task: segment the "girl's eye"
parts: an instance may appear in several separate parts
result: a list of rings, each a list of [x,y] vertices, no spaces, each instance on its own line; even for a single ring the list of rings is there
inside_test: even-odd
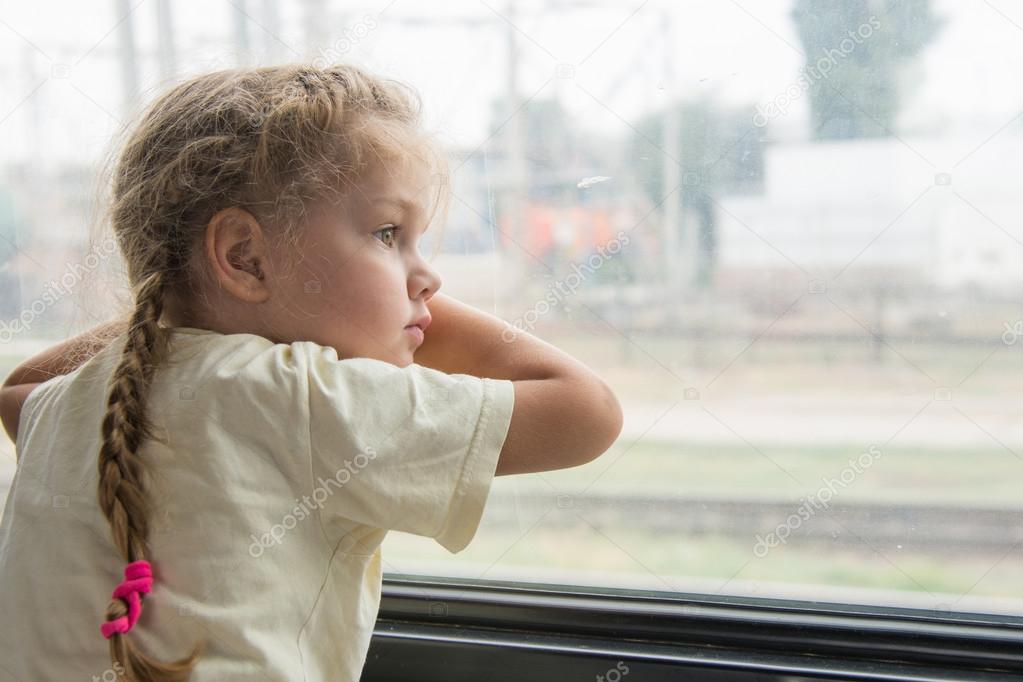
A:
[[[392,240],[396,238],[395,236],[397,232],[401,229],[400,227],[391,225],[380,229],[375,232],[374,231],[374,235],[384,232],[394,231],[389,233],[392,235]]]

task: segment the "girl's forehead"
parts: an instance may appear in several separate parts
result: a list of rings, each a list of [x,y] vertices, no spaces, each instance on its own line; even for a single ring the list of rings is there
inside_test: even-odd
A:
[[[387,208],[413,213],[425,211],[431,199],[433,188],[430,183],[431,175],[428,168],[419,167],[399,168],[376,170],[364,178],[353,190],[346,193],[345,197],[355,210],[371,210]]]

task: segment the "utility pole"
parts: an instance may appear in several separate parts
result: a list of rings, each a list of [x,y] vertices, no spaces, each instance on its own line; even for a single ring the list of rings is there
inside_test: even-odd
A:
[[[136,106],[136,100],[139,90],[139,80],[133,26],[132,8],[129,0],[115,0],[115,16],[123,16],[124,18],[118,25],[119,47],[119,57],[123,90],[121,118],[126,121]]]
[[[280,31],[281,21],[279,8],[277,0],[261,0],[261,21],[269,30],[262,31],[263,37],[262,51],[264,56],[264,60],[269,64],[276,64],[281,61],[282,53],[281,46],[274,32]]]
[[[306,43],[304,50],[306,58],[314,58],[319,50],[327,48],[328,36],[327,30],[330,24],[327,20],[327,13],[326,0],[304,0],[302,20]]]
[[[246,0],[234,0],[231,4],[231,12],[233,32],[233,38],[236,52],[235,56],[236,60],[236,64],[240,67],[249,66],[251,59],[251,46],[249,36],[247,11],[246,13]]]
[[[681,158],[679,110],[677,110],[672,37],[671,16],[666,6],[662,5],[661,12],[665,104],[663,110],[663,164],[664,192],[669,195],[664,204],[662,232],[664,243],[662,258],[664,290],[669,307],[681,298],[682,271],[686,269],[681,257],[679,246],[683,232],[681,219],[683,214],[682,207],[683,189],[679,188],[681,172],[679,165]]]
[[[524,206],[529,186],[525,150],[525,137],[523,129],[523,117],[528,114],[524,111],[519,111],[520,101],[518,82],[519,52],[515,23],[516,12],[515,0],[508,0],[505,11],[508,20],[505,24],[507,51],[506,91],[507,115],[511,117],[508,122],[504,148],[505,170],[500,195],[508,217],[508,231],[513,242],[507,250],[505,264],[514,269],[510,276],[521,282],[528,270],[527,236],[524,224]]]
[[[26,167],[33,180],[41,176],[51,156],[45,143],[46,139],[43,114],[47,106],[45,89],[39,91],[27,101],[26,105],[30,110],[29,122],[31,133],[31,145],[26,151]],[[34,87],[38,81],[40,74],[38,57],[35,51],[27,44],[22,45],[22,55],[26,85],[29,89]]]
[[[165,83],[177,74],[177,57],[174,36],[173,16],[171,11],[170,0],[156,0],[159,67],[161,78]]]

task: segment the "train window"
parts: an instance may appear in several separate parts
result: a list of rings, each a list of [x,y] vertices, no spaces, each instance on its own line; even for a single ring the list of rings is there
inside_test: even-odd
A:
[[[453,555],[430,538],[393,531],[383,542],[384,597],[367,678],[428,669],[438,650],[470,669],[497,653],[536,672],[530,679],[564,679],[571,670],[610,680],[687,668],[709,679],[865,679],[885,666],[883,679],[938,679],[953,668],[985,680],[1023,672],[1023,423],[1019,388],[1023,362],[1023,194],[1016,188],[1023,151],[1018,74],[1023,67],[1023,9],[1005,0],[969,5],[948,0],[588,1],[449,2],[439,6],[321,1],[296,4],[228,2],[207,13],[195,2],[119,8],[116,17],[68,3],[46,15],[21,4],[0,11],[0,79],[8,96],[0,107],[0,361],[7,370],[119,296],[111,259],[92,253],[96,267],[68,268],[96,248],[84,226],[104,145],[151,93],[172,77],[236,65],[355,61],[408,82],[422,94],[424,122],[443,139],[451,169],[444,229],[427,231],[421,248],[443,278],[443,290],[567,351],[599,372],[620,398],[626,421],[620,437],[602,457],[573,469],[495,478],[478,530],[467,548]],[[74,283],[57,297],[45,294],[52,282],[75,269]],[[14,474],[13,444],[0,475],[6,485]]]
[[[496,479],[481,530],[468,549],[454,557],[424,538],[394,533],[385,542],[387,568],[401,573],[721,595],[739,595],[1003,614],[1023,611],[1019,482],[1023,481],[1023,429],[1014,406],[1023,334],[1023,233],[1017,225],[1013,166],[1021,138],[1016,90],[997,86],[1023,58],[1022,19],[1009,4],[987,3],[981,12],[941,2],[799,2],[545,5],[470,10],[512,45],[495,64],[464,63],[462,84],[505,68],[514,80],[493,79],[490,97],[471,98],[469,84],[439,102],[493,101],[486,130],[462,156],[456,187],[458,222],[484,232],[485,251],[452,242],[444,253],[452,290],[463,286],[510,322],[577,353],[617,389],[626,413],[626,429],[609,453],[582,468]],[[383,20],[383,31],[417,33]],[[458,261],[482,266],[456,276]]]

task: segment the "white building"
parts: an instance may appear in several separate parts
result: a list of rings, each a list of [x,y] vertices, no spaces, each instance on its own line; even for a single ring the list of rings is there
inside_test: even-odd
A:
[[[911,278],[943,288],[974,287],[1004,293],[1023,290],[1023,134],[1007,129],[992,138],[896,138],[771,145],[765,151],[765,190],[762,195],[725,197],[719,201],[719,262],[722,275],[739,276],[748,269],[789,270],[802,277],[799,266],[816,277],[853,276],[894,269]]]

